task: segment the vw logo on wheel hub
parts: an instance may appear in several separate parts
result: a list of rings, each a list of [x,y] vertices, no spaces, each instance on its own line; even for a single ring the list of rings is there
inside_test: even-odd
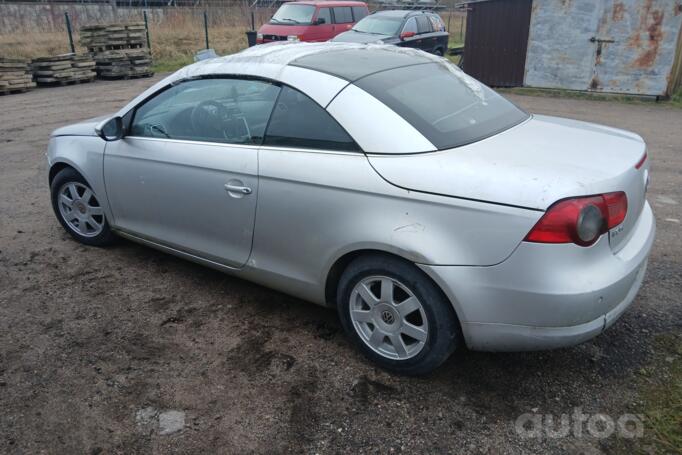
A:
[[[381,312],[381,317],[384,323],[389,324],[389,325],[394,323],[395,319],[393,313],[387,310],[385,310]]]

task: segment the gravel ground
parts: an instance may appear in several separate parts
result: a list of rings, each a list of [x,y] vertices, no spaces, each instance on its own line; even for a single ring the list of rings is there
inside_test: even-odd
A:
[[[505,354],[460,352],[430,377],[417,379],[391,375],[368,364],[344,337],[334,312],[126,241],[106,250],[79,246],[65,233],[54,218],[49,203],[44,153],[50,131],[62,125],[115,110],[157,78],[36,90],[26,94],[0,97],[0,418],[0,453],[181,453],[204,452],[246,453],[425,452],[518,453],[613,452],[618,443],[615,436],[601,440],[585,434],[554,438],[521,438],[513,424],[522,413],[552,414],[557,419],[579,407],[585,414],[603,413],[616,417],[632,408],[638,399],[636,373],[656,355],[655,335],[680,331],[682,317],[682,153],[682,111],[658,106],[518,96],[509,97],[529,111],[583,119],[634,130],[647,140],[653,167],[649,198],[657,215],[658,233],[646,281],[633,307],[606,334],[580,346],[552,352]]]

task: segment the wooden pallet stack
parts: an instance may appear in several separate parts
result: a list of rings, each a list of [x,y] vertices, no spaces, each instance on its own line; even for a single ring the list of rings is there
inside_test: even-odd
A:
[[[13,59],[0,57],[0,95],[15,93],[23,93],[33,88],[37,84],[33,83],[28,60],[22,59]]]
[[[38,85],[63,85],[93,81],[96,75],[95,70],[95,62],[89,54],[64,54],[62,55],[37,58],[32,61],[32,68],[34,79]]]
[[[151,65],[151,56],[148,49],[142,48],[140,49],[133,49],[111,50],[102,52],[95,54],[96,68],[98,77],[102,79],[120,79],[152,76]]]
[[[152,62],[151,55],[146,40],[144,23],[129,23],[125,24],[95,25],[82,27],[80,31],[81,37],[81,44],[86,47],[92,54],[96,63],[97,76],[102,79],[122,79],[152,76],[151,66]]]

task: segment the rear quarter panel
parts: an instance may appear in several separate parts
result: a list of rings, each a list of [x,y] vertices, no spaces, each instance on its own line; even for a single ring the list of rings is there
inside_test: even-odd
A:
[[[329,270],[340,257],[352,251],[369,249],[390,252],[416,263],[446,265],[487,265],[499,263],[509,256],[540,216],[541,212],[413,192],[395,187],[383,180],[372,168],[364,155],[351,153],[309,152],[294,150],[262,148],[259,152],[260,182],[253,253],[248,265],[261,275],[258,279],[282,290],[318,303],[324,303],[324,284]]]

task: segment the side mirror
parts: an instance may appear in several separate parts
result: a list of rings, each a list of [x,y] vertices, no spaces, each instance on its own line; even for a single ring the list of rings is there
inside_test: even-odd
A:
[[[317,25],[321,25],[326,23],[326,22],[325,18],[320,17],[319,19],[318,17],[315,23]]]
[[[400,35],[400,39],[401,41],[415,36],[416,34],[415,32],[411,31],[405,31],[407,32],[402,32]]]
[[[96,134],[104,140],[107,141],[115,141],[121,139],[123,136],[123,125],[122,118],[117,116],[103,122],[98,125],[95,129]]]

